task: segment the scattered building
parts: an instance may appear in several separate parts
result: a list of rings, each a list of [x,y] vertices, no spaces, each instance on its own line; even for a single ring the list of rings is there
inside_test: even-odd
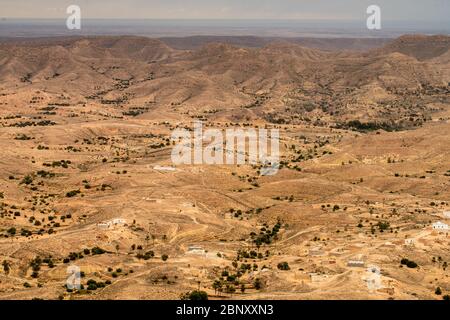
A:
[[[322,282],[328,280],[329,276],[325,274],[311,273],[309,275],[311,282]]]
[[[103,223],[98,223],[97,226],[99,229],[104,230],[109,229],[110,225],[108,223],[102,222]]]
[[[97,224],[97,226],[99,229],[106,230],[116,226],[122,226],[126,224],[126,220],[121,218],[115,218],[108,221],[102,222]]]
[[[347,266],[350,267],[363,267],[365,266],[365,262],[362,260],[350,260],[347,262]]]
[[[169,171],[171,172],[176,171],[176,168],[172,167],[165,166],[161,166],[157,165],[158,166],[154,166],[153,169],[159,171]]]
[[[199,246],[189,246],[188,249],[188,253],[191,254],[201,255],[205,255],[206,253],[205,249]]]
[[[385,247],[393,247],[397,246],[393,243],[388,241],[389,242],[386,242],[382,245]]]
[[[313,248],[309,250],[309,255],[312,256],[321,256],[325,254],[325,252],[319,247],[315,247],[317,248]]]
[[[126,224],[126,220],[121,218],[116,218],[109,221],[112,225],[122,225]]]
[[[415,239],[409,238],[410,239],[405,239],[405,245],[408,246],[413,246],[415,243]]]
[[[433,223],[432,228],[435,230],[445,230],[445,231],[449,230],[449,225],[446,224],[439,221],[440,222]]]
[[[350,267],[360,268],[364,268],[365,264],[364,259],[363,261],[362,255],[357,255],[359,256],[353,259],[347,261],[347,266]]]
[[[344,254],[347,251],[343,248],[335,248],[337,249],[333,249],[330,253],[330,255],[336,256],[340,256]]]
[[[154,203],[160,202],[158,200],[158,199],[151,198],[145,197],[144,197],[141,199],[149,202]]]

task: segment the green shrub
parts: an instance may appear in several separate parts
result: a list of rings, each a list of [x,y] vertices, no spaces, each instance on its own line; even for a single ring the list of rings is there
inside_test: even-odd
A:
[[[286,271],[291,269],[290,268],[288,262],[282,262],[278,264],[277,267],[280,270]]]
[[[181,300],[204,301],[208,300],[208,295],[205,291],[195,290],[194,291],[185,293],[181,296]]]

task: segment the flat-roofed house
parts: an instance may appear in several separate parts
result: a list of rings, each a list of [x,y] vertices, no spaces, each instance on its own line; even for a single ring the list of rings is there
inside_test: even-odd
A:
[[[449,230],[449,225],[446,224],[439,221],[435,223],[433,223],[432,228],[435,230],[441,230],[445,231]]]

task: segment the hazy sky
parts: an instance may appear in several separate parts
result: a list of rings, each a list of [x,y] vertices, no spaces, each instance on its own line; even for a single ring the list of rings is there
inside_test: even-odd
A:
[[[11,18],[65,18],[67,5],[76,4],[82,8],[82,17],[87,18],[184,19],[338,19],[355,20],[366,19],[365,11],[368,5],[375,4],[381,6],[383,19],[390,20],[438,21],[443,22],[450,21],[450,0],[120,0],[0,0],[0,17]]]

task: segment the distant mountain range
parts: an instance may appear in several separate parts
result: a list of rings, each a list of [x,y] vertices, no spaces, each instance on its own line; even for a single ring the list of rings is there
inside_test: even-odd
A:
[[[154,102],[154,107],[166,110],[177,106],[178,111],[218,109],[218,116],[254,118],[269,117],[273,114],[290,116],[307,111],[320,119],[330,117],[337,121],[355,120],[368,115],[380,121],[398,121],[408,118],[408,114],[420,114],[425,113],[427,101],[420,98],[421,94],[434,90],[446,93],[450,82],[450,36],[407,35],[391,41],[379,40],[346,39],[341,42],[333,39],[269,39],[249,37],[245,38],[191,38],[154,39],[133,36],[113,37],[57,38],[7,41],[0,44],[0,84],[7,88],[31,87],[36,89],[68,92],[79,101],[90,99],[126,106],[138,105],[148,98]],[[394,113],[388,111],[395,105],[398,111]],[[410,92],[406,97],[402,96],[405,91]],[[368,112],[368,105],[373,109]]]

